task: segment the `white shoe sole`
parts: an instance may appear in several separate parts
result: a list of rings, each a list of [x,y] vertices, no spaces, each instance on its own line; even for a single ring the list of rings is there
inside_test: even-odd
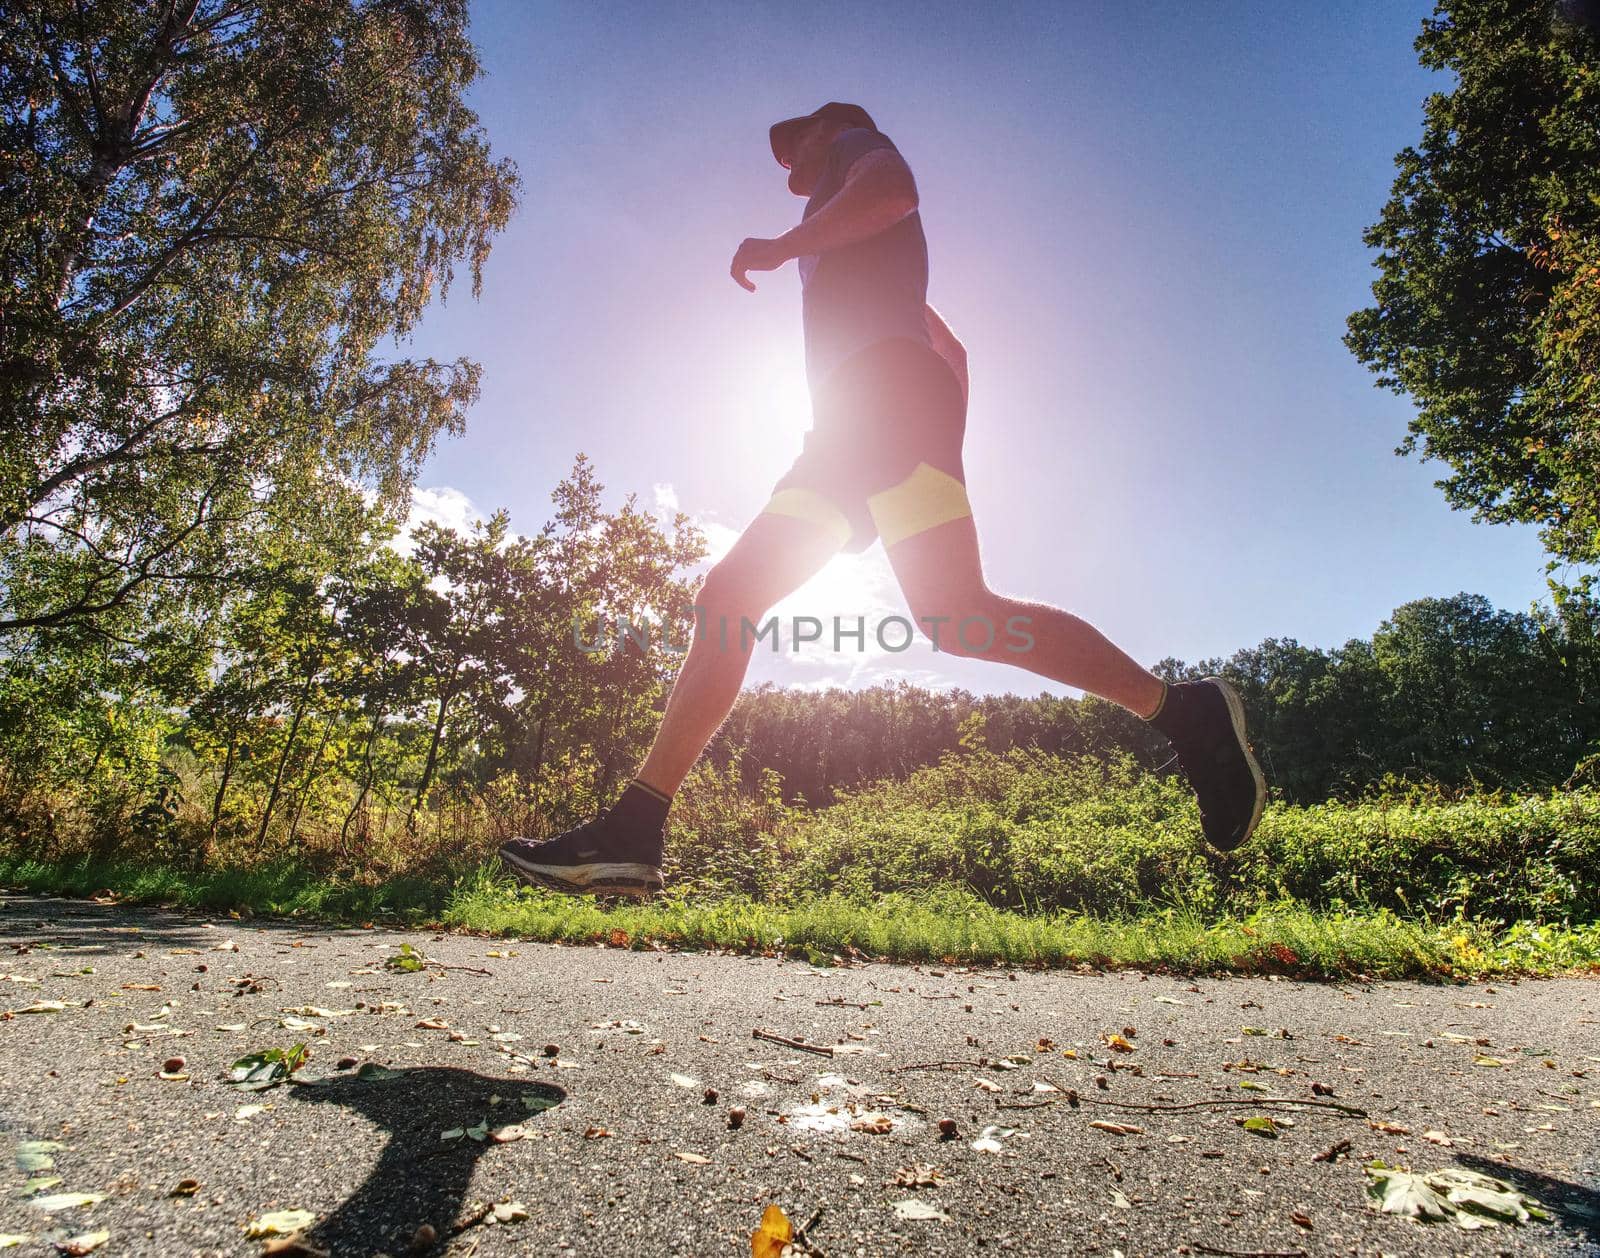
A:
[[[1255,787],[1255,801],[1252,814],[1243,834],[1234,848],[1241,846],[1252,836],[1260,821],[1268,794],[1268,788],[1262,771],[1248,743],[1242,702],[1231,683],[1219,677],[1209,677],[1204,680],[1216,685],[1225,700],[1236,739],[1251,773]]]
[[[663,888],[660,867],[649,864],[632,862],[597,862],[579,865],[550,865],[525,861],[502,850],[501,859],[523,880],[554,890],[571,894],[619,895],[645,898]]]

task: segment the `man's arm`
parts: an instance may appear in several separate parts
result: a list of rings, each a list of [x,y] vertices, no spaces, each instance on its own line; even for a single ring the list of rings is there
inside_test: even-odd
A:
[[[925,306],[925,320],[932,348],[949,363],[961,386],[964,401],[968,399],[969,381],[966,350],[936,310],[930,304]]]
[[[892,226],[918,209],[919,200],[913,174],[899,153],[890,148],[876,148],[862,155],[850,165],[841,188],[820,210],[776,239],[788,258],[822,253],[860,242]]]
[[[756,289],[746,276],[749,270],[773,270],[793,258],[837,249],[866,239],[894,225],[918,208],[918,196],[914,178],[903,158],[891,148],[877,148],[862,155],[849,166],[842,188],[818,211],[776,239],[748,238],[740,245],[730,269],[733,278],[750,292]]]

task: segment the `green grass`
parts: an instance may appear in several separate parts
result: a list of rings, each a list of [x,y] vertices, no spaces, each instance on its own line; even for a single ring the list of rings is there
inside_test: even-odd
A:
[[[1174,908],[1113,917],[1076,912],[1024,913],[998,908],[956,888],[863,899],[832,894],[782,905],[743,898],[669,897],[644,906],[611,906],[517,888],[485,866],[446,882],[407,878],[369,884],[323,879],[287,865],[192,872],[126,862],[52,864],[0,858],[0,882],[17,889],[53,894],[85,895],[108,891],[129,902],[352,923],[375,921],[448,928],[531,940],[637,948],[653,944],[801,957],[825,965],[840,957],[1021,966],[1135,968],[1197,974],[1274,973],[1310,978],[1343,977],[1459,979],[1600,969],[1600,922],[1572,927],[1523,923],[1505,929],[1474,922],[1431,923],[1403,918],[1387,910],[1356,912],[1316,910],[1292,903],[1261,907],[1245,915],[1211,916]]]

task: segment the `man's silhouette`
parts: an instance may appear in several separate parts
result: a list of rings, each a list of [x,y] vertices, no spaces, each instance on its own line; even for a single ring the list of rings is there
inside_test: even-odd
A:
[[[425,1223],[442,1239],[447,1237],[460,1211],[478,1158],[496,1145],[466,1136],[444,1141],[441,1133],[487,1121],[490,1128],[537,1121],[537,1115],[563,1101],[566,1093],[553,1085],[514,1077],[494,1078],[455,1068],[423,1067],[389,1071],[343,1074],[292,1087],[296,1101],[342,1106],[359,1112],[388,1135],[377,1165],[350,1198],[306,1234],[306,1242],[339,1258],[376,1253],[406,1254]],[[523,1098],[536,1098],[531,1108]]]
[[[672,796],[730,710],[742,683],[753,643],[743,630],[842,551],[859,552],[880,536],[915,620],[941,651],[1011,664],[1114,701],[1154,724],[1170,740],[1199,800],[1205,837],[1218,849],[1234,849],[1254,832],[1268,791],[1249,747],[1239,698],[1221,678],[1170,685],[1148,672],[1086,622],[1064,610],[999,594],[986,584],[961,463],[969,377],[965,349],[927,299],[928,260],[913,172],[861,107],[834,102],[770,128],[771,153],[788,172],[789,189],[808,198],[800,225],[776,238],[748,238],[739,245],[730,272],[741,287],[755,291],[749,275],[797,260],[802,286],[806,365],[815,418],[800,455],[729,553],[708,572],[696,601],[699,624],[648,757],[615,805],[601,817],[544,842],[515,838],[501,847],[502,860],[524,880],[568,892],[646,895],[660,888],[663,829]]]

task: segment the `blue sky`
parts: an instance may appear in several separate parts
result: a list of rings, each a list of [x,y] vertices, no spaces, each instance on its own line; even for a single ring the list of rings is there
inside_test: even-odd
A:
[[[499,1],[472,6],[487,76],[472,95],[496,149],[520,164],[525,203],[491,257],[481,302],[461,291],[427,318],[411,351],[482,362],[485,387],[464,437],[443,444],[424,471],[418,509],[451,519],[506,506],[527,532],[547,518],[549,492],[580,450],[590,456],[613,504],[629,494],[682,507],[723,551],[797,453],[808,421],[794,264],[741,291],[726,270],[743,236],[780,234],[801,214],[766,146],[767,125],[834,99],[862,103],[907,157],[918,179],[931,262],[930,298],[969,347],[973,387],[964,455],[990,584],[1077,611],[1142,660],[1217,656],[1275,635],[1325,647],[1368,634],[1400,602],[1468,590],[1519,610],[1543,594],[1542,555],[1532,530],[1480,525],[1449,509],[1433,484],[1443,467],[1395,457],[1411,406],[1380,390],[1340,342],[1345,315],[1368,301],[1371,265],[1360,235],[1385,200],[1395,152],[1417,138],[1424,94],[1449,86],[1417,68],[1411,43],[1431,4],[1386,0],[1338,4],[742,5],[525,4]],[[891,676],[986,691],[1064,691],[1031,675],[918,648],[899,654],[788,653],[754,663],[751,680],[860,686]],[[843,558],[780,611],[871,618],[902,610],[879,546],[860,559]]]

